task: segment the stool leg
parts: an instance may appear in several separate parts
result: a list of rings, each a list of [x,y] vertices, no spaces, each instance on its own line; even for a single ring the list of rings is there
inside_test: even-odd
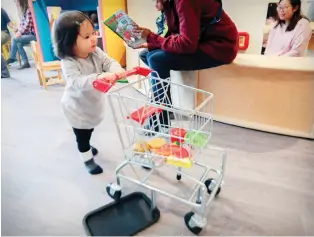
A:
[[[47,86],[46,77],[45,78],[43,70],[40,70],[41,78],[44,89],[47,90]]]
[[[40,84],[40,86],[43,86],[43,80],[40,72],[37,68],[36,72],[37,70],[38,77]]]
[[[22,65],[21,61],[21,57],[19,51],[17,54],[20,67]]]
[[[61,79],[61,74],[60,70],[57,70],[58,76],[58,80],[59,82],[63,82],[62,77]]]

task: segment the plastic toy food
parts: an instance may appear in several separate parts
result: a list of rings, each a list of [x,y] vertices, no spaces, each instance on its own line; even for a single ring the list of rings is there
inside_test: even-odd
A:
[[[133,112],[128,118],[129,120],[130,118],[139,123],[142,125],[145,123],[146,119],[150,117],[154,114],[157,114],[162,112],[162,110],[161,108],[157,108],[153,106],[144,106],[139,109]]]
[[[159,155],[166,156],[171,156],[176,157],[180,159],[182,159],[189,158],[191,155],[187,149],[181,146],[176,145],[172,144],[167,144],[158,149],[155,149],[154,152]]]
[[[155,138],[151,140],[148,143],[149,147],[154,150],[158,149],[165,145],[166,145],[166,140],[162,138]]]
[[[206,145],[208,138],[205,134],[198,132],[191,131],[191,132],[186,133],[185,138],[187,143],[196,147],[202,147]]]
[[[149,145],[145,142],[137,142],[139,143],[135,143],[133,146],[133,150],[136,152],[145,152],[149,151]]]
[[[192,160],[188,158],[186,159],[180,159],[176,157],[172,156],[170,156],[166,159],[166,163],[169,165],[172,165],[178,167],[187,168],[191,168],[193,164]]]
[[[181,128],[174,128],[170,130],[171,142],[174,143],[179,144],[183,142],[184,140],[184,138],[186,134],[187,133],[185,129]]]

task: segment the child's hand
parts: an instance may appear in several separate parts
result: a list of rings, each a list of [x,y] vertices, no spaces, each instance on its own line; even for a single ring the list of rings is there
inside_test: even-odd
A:
[[[106,81],[107,81],[112,84],[113,83],[115,83],[118,79],[117,75],[114,73],[104,72],[106,73],[103,73],[97,76],[97,79],[102,79]]]
[[[118,80],[126,78],[126,72],[124,71],[122,72],[114,73],[117,75],[118,79]]]
[[[104,73],[103,73],[97,76],[97,79],[103,79],[107,81],[112,84],[121,79],[125,77],[126,75],[126,73],[124,72],[114,73],[106,72]]]

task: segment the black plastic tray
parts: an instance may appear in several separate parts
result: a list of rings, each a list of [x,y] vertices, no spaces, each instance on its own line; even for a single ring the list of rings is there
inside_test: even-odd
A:
[[[89,236],[132,236],[145,229],[152,225],[158,221],[160,217],[160,211],[156,206],[152,211],[152,204],[150,199],[143,193],[139,192],[135,192],[130,194],[123,197],[118,201],[112,202],[89,213],[84,217],[83,222],[86,231]]]

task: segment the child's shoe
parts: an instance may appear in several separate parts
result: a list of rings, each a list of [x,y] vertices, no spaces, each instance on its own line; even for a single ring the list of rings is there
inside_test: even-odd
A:
[[[94,156],[93,154],[95,153],[95,156],[98,152],[96,148],[92,148],[88,151],[83,153],[80,153],[81,156],[87,169],[90,174],[94,175],[101,174],[103,171],[101,167],[96,163],[95,162],[93,156]]]

